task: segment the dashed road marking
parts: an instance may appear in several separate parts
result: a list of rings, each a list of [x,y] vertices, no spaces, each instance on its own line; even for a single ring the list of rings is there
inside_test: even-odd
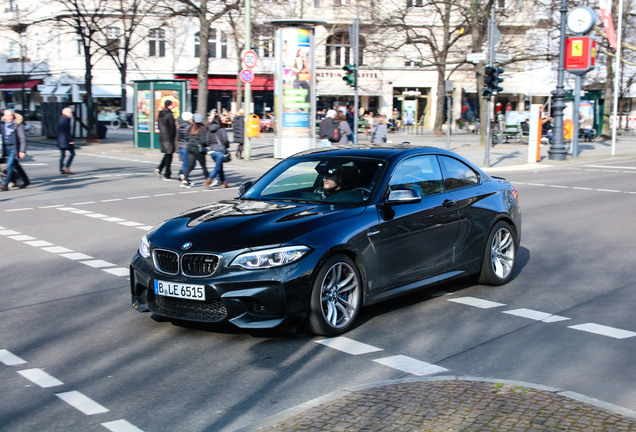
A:
[[[636,194],[636,191],[623,191],[619,190],[598,188],[584,187],[575,186],[555,185],[551,185],[539,183],[521,182],[514,182],[515,185],[523,185],[540,187],[544,187],[562,189],[568,189],[586,191],[592,191],[606,193],[615,193]]]
[[[501,303],[470,297],[460,297],[458,298],[454,298],[448,299],[449,301],[467,305],[476,307],[484,309],[501,307],[506,305]]]
[[[23,364],[28,363],[18,356],[5,349],[0,349],[0,361],[7,366],[14,366]]]
[[[41,369],[37,368],[22,370],[17,372],[22,376],[35,384],[43,388],[53,387],[63,385],[64,383],[56,378],[45,372]]]
[[[386,357],[373,360],[374,362],[405,372],[419,376],[425,376],[439,373],[447,371],[447,369],[433,364],[428,363],[409,357],[401,355],[394,356]]]
[[[582,331],[614,338],[617,339],[624,339],[636,336],[636,332],[629,331],[611,327],[597,324],[593,323],[586,323],[578,325],[569,326],[569,328]]]
[[[104,423],[100,424],[112,432],[143,432],[142,430],[133,425],[127,421],[122,419],[123,420],[118,420]]]
[[[94,401],[80,392],[78,391],[68,391],[70,392],[58,393],[56,396],[83,413],[87,415],[94,415],[108,412],[109,409]]]
[[[522,308],[520,309],[510,310],[502,312],[503,313],[544,322],[549,323],[561,321],[565,320],[569,320],[570,318],[529,309]]]
[[[373,352],[382,351],[382,349],[366,344],[356,341],[346,337],[336,337],[333,338],[317,340],[316,343],[353,355],[367,354]]]

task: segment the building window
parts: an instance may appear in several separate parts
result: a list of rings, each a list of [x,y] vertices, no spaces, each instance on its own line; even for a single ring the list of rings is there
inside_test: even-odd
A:
[[[121,45],[121,39],[122,33],[120,28],[116,27],[110,27],[106,29],[106,48],[107,52],[113,55],[118,55],[118,51]]]
[[[16,60],[21,58],[20,45],[18,42],[14,41],[10,41],[9,44],[8,59],[11,60]]]
[[[80,35],[76,35],[75,40],[75,45],[76,49],[75,51],[76,55],[80,56],[84,54],[84,50],[83,41],[82,37]]]
[[[165,30],[159,28],[149,29],[148,41],[149,45],[149,57],[165,57]]]
[[[418,7],[424,7],[424,0],[406,0],[406,6],[407,8]]]
[[[352,4],[352,1],[350,0],[334,0],[334,4],[338,6],[344,5],[348,5]]]
[[[347,64],[351,64],[353,60],[352,52],[348,33],[340,33],[339,34],[335,34],[328,37],[326,45],[326,51],[325,62],[326,66],[343,66]]]
[[[208,58],[228,58],[227,51],[227,38],[223,32],[211,27],[208,40]],[[199,58],[199,50],[200,44],[199,33],[195,33],[194,50],[194,56]]]
[[[260,58],[274,58],[275,43],[275,39],[272,32],[265,29],[260,30],[254,27],[254,38],[256,46],[254,48]]]

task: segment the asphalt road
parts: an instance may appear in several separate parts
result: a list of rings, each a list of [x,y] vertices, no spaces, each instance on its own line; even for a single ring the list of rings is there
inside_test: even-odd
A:
[[[245,332],[228,327],[174,324],[131,310],[127,268],[144,230],[190,207],[236,195],[237,188],[209,191],[200,187],[201,174],[194,175],[200,186],[183,190],[176,182],[162,182],[153,175],[159,153],[120,154],[91,147],[79,150],[71,177],[57,175],[57,149],[34,145],[24,166],[35,183],[27,189],[0,194],[1,303],[0,317],[0,431],[232,431],[341,388],[384,380],[441,373],[530,382],[563,388],[636,411],[636,365],[636,326],[633,311],[636,296],[633,252],[634,230],[631,220],[636,210],[636,159],[565,165],[555,169],[498,171],[517,186],[523,211],[523,234],[515,277],[507,286],[492,288],[467,280],[436,287],[363,310],[358,326],[342,338],[324,340],[303,333]],[[231,185],[257,177],[263,168],[227,164],[226,171]]]

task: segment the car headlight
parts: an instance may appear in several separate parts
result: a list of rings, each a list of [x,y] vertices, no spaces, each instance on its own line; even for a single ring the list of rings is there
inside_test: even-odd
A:
[[[311,248],[304,246],[290,246],[258,251],[248,252],[239,255],[232,261],[231,266],[238,266],[244,269],[262,269],[283,266],[299,260],[309,252]]]
[[[150,256],[150,244],[146,234],[141,238],[138,250],[139,250],[140,255],[145,258],[149,258]]]

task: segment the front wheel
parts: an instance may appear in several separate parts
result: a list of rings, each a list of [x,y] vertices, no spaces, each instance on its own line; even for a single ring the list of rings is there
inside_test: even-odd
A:
[[[511,279],[516,257],[516,239],[514,230],[508,223],[501,221],[496,224],[491,231],[488,237],[484,254],[481,271],[479,279],[479,283],[491,285],[501,285],[506,283]]]
[[[348,331],[352,326],[361,306],[362,292],[362,286],[359,272],[353,261],[345,255],[338,254],[328,259],[318,272],[312,291],[308,321],[308,326],[314,334],[326,336],[334,336]]]

